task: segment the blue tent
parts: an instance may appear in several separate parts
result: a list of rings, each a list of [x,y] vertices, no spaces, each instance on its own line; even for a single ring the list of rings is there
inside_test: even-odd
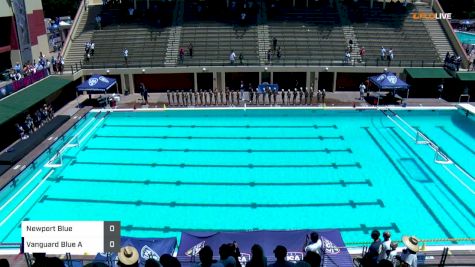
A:
[[[100,75],[94,74],[96,75],[93,75],[87,80],[77,87],[77,91],[79,92],[88,91],[95,91],[104,92],[104,93],[113,86],[117,84],[116,79],[111,78]]]
[[[393,90],[391,91],[400,90],[407,90],[409,89],[409,85],[405,82],[400,79],[393,73],[389,72],[385,72],[385,73],[378,75],[370,77],[369,80],[381,90]]]

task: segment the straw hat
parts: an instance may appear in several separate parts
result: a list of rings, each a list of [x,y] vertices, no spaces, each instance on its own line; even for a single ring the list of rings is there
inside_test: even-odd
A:
[[[419,251],[418,241],[419,243],[419,241],[417,237],[413,236],[403,236],[402,239],[403,242],[406,247],[412,251],[417,252]]]
[[[132,265],[138,262],[139,258],[139,254],[136,248],[135,248],[131,246],[126,246],[121,248],[118,254],[119,261],[124,264],[127,265]]]

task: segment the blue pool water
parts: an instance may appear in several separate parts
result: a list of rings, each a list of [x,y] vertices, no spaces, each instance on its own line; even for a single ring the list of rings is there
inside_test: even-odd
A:
[[[277,110],[238,110],[172,111],[162,112],[133,112],[91,113],[19,176],[15,185],[11,184],[0,193],[0,242],[19,242],[21,235],[19,225],[22,220],[121,220],[123,235],[141,237],[176,236],[183,230],[315,229],[339,228],[346,243],[367,241],[372,228],[392,231],[395,240],[408,233],[423,239],[471,238],[475,237],[474,190],[475,120],[456,110],[434,111],[395,111],[399,116],[386,116],[381,111]],[[415,143],[422,140],[411,129],[419,130],[457,164],[439,164],[434,160],[445,161],[427,145]],[[473,244],[473,241],[439,241],[445,244]],[[61,149],[63,156],[54,160],[54,155]]]
[[[462,44],[475,44],[475,34],[463,32],[456,32],[456,35]]]

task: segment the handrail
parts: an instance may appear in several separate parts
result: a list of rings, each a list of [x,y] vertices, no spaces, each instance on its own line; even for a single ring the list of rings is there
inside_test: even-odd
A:
[[[78,25],[79,25],[79,21],[83,15],[85,3],[86,0],[81,0],[79,7],[74,18],[73,24],[70,29],[69,31],[66,39],[63,46],[63,50],[61,52],[61,56],[64,58],[70,48],[72,40],[72,36],[77,29]]]
[[[469,63],[469,59],[467,54],[465,50],[459,40],[455,35],[454,29],[453,28],[451,24],[448,20],[441,20],[440,22],[446,33],[448,38],[454,49],[461,58],[462,60],[462,65],[467,68]],[[434,0],[434,3],[433,10],[440,13],[443,13],[444,11],[438,0]]]

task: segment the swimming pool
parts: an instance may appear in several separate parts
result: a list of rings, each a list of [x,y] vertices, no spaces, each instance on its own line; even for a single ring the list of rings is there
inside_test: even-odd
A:
[[[462,32],[458,31],[455,31],[456,35],[462,44],[475,44],[475,34],[471,33]]]
[[[398,110],[396,117],[391,111],[365,110],[320,110],[314,109],[232,110],[170,110],[158,112],[91,112],[32,165],[18,177],[16,183],[3,190],[0,196],[0,242],[19,242],[21,236],[19,224],[23,220],[121,220],[123,235],[141,237],[173,236],[184,230],[317,229],[338,228],[347,244],[366,241],[372,228],[392,231],[395,240],[408,233],[423,239],[463,239],[475,237],[475,198],[474,165],[475,122],[473,116],[466,117],[462,112],[455,110],[423,111]],[[439,146],[446,156],[437,155],[427,143],[427,139]],[[474,244],[473,241],[441,241],[432,244]],[[448,158],[458,164],[439,164]],[[422,134],[417,138],[414,129]]]

